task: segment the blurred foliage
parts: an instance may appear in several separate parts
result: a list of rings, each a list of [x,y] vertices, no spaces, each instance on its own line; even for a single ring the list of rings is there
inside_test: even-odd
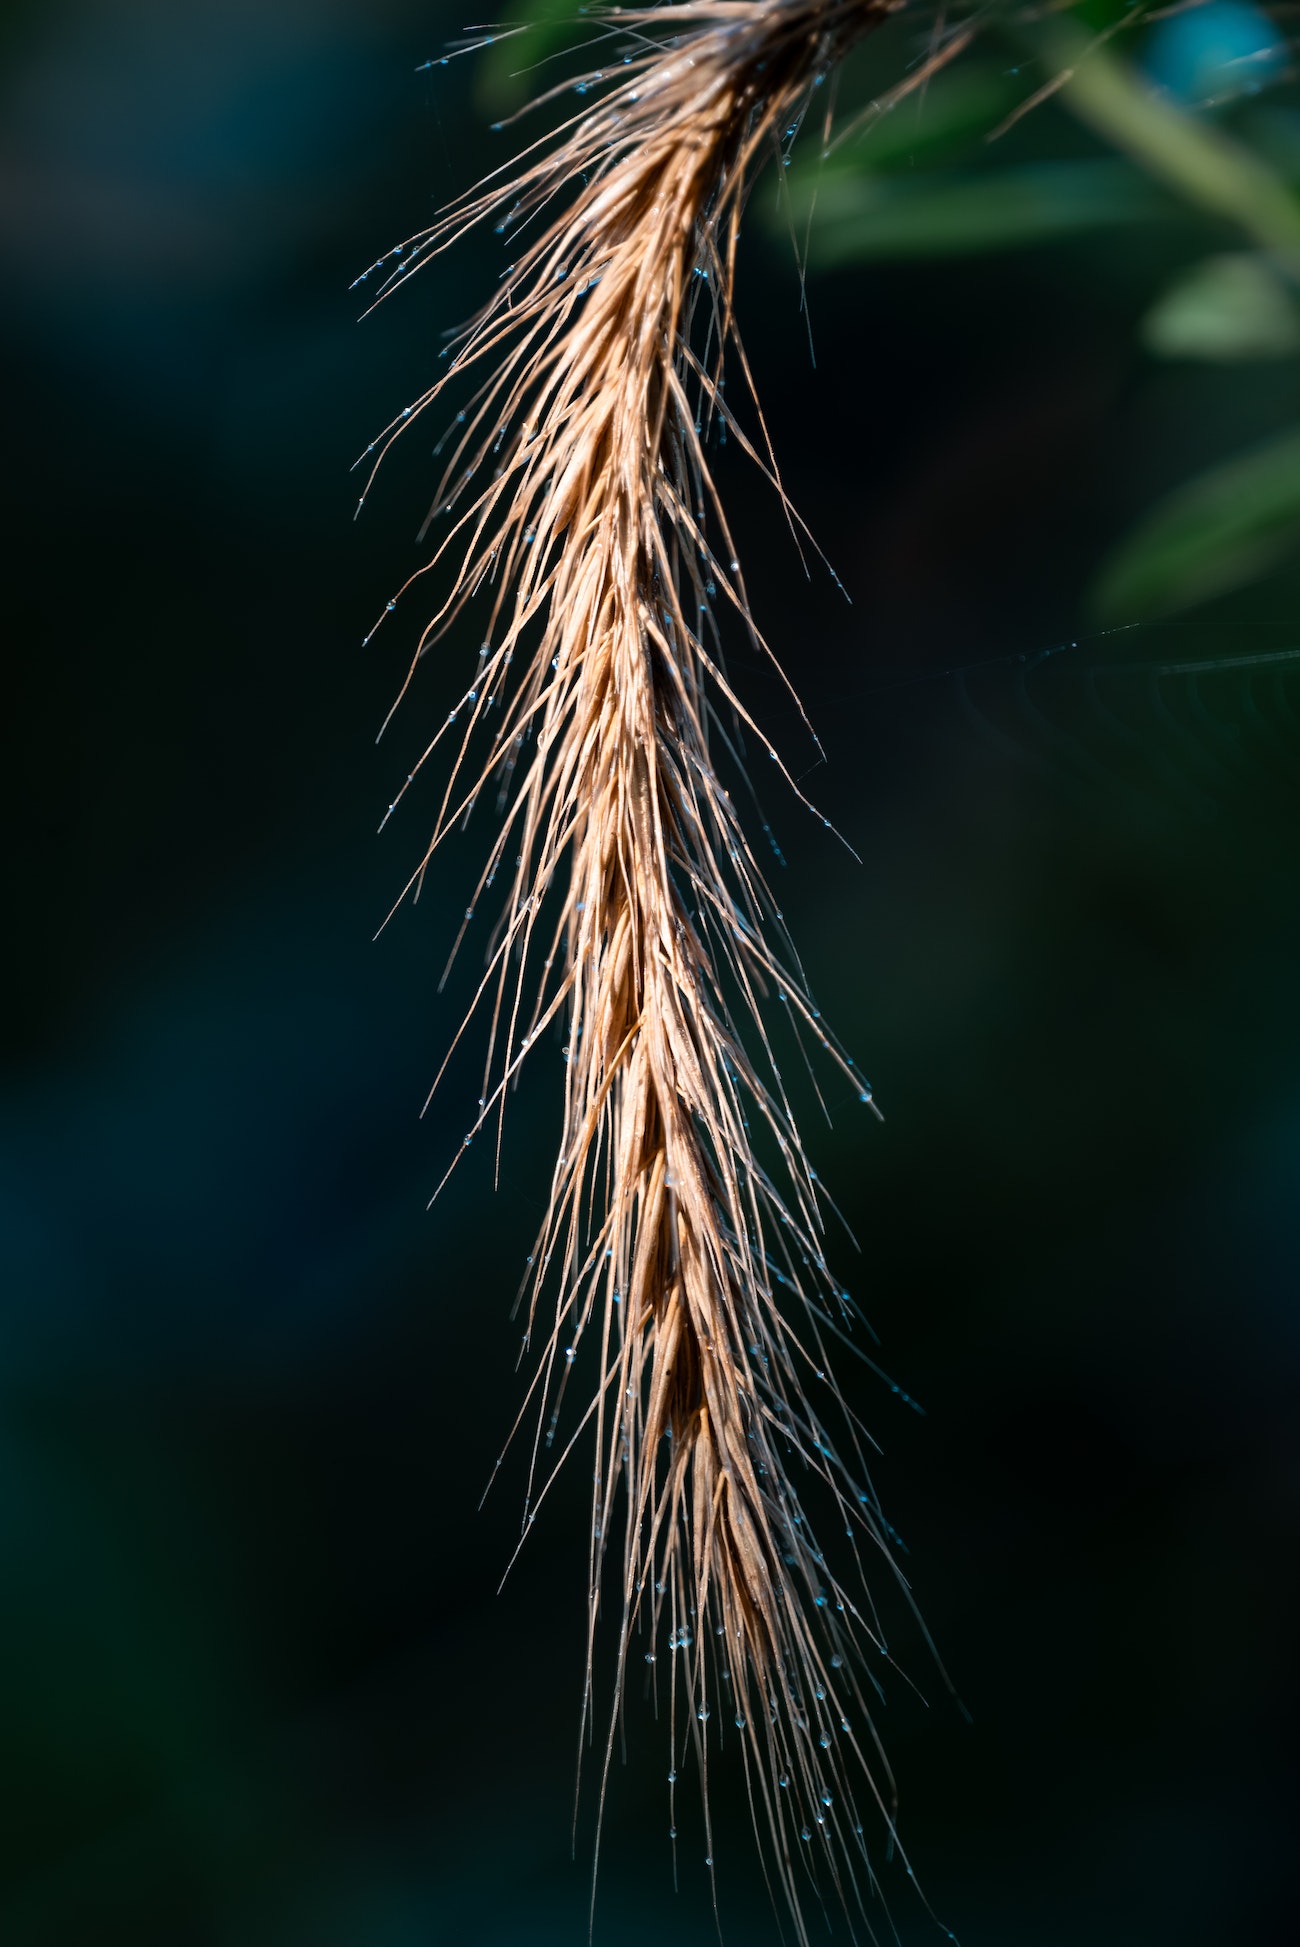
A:
[[[1300,310],[1292,293],[1266,257],[1249,253],[1229,253],[1200,260],[1176,277],[1142,320],[1141,333],[1144,346],[1156,356],[1226,361],[1290,356],[1300,350]]]
[[[1118,622],[1147,618],[1199,603],[1265,573],[1300,540],[1300,429],[1292,431],[1195,477],[1159,503],[1114,551],[1095,586],[1095,603],[1104,621]]]
[[[560,51],[591,39],[590,25],[575,17],[580,11],[573,0],[522,0],[510,10],[509,24],[528,31],[499,34],[478,56],[475,71],[476,96],[480,104],[490,112],[508,114],[522,109],[548,84],[547,63]]]
[[[1062,12],[1003,9],[968,56],[954,27],[952,65],[914,64],[914,78],[874,91],[890,67],[876,46],[862,49],[849,78],[847,128],[795,149],[768,212],[770,225],[802,240],[811,271],[889,259],[954,258],[1033,247],[1054,249],[1061,279],[1095,280],[1098,260],[1084,242],[1100,233],[1141,235],[1149,247],[1149,279],[1132,324],[1137,381],[1171,359],[1246,368],[1300,356],[1300,116],[1289,48],[1267,14],[1239,0],[1214,0],[1179,10],[1100,2]],[[1290,554],[1300,535],[1300,433],[1278,430],[1278,436],[1243,453],[1230,450],[1150,506],[1115,544],[1093,579],[1092,608],[1103,622],[1130,621],[1187,609],[1265,576]],[[1232,404],[1219,401],[1218,419],[1231,429]],[[1180,267],[1168,276],[1171,247]]]
[[[1048,160],[964,177],[960,172],[927,171],[925,180],[905,176],[896,181],[843,166],[818,184],[796,184],[796,194],[807,193],[807,214],[814,215],[813,264],[823,267],[868,259],[964,255],[1054,241],[1077,232],[1160,219],[1169,213],[1166,199],[1127,164],[1103,159]]]

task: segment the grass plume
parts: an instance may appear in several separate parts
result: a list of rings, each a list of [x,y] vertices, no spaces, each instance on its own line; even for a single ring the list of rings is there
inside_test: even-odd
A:
[[[748,439],[723,400],[723,354],[749,379],[731,311],[739,224],[757,169],[789,141],[847,49],[893,11],[892,0],[693,0],[595,17],[612,63],[578,83],[582,109],[402,247],[385,289],[485,222],[510,235],[515,256],[493,298],[449,348],[448,374],[387,430],[385,445],[464,373],[478,386],[450,432],[429,569],[451,559],[451,589],[422,635],[416,661],[475,595],[490,605],[476,679],[419,761],[453,738],[456,752],[427,855],[494,785],[502,818],[474,903],[500,880],[508,889],[474,1005],[488,1023],[480,1113],[470,1136],[499,1131],[506,1093],[540,1034],[561,1034],[566,1062],[560,1150],[525,1297],[534,1373],[520,1423],[534,1425],[525,1535],[558,1465],[581,1436],[597,1449],[590,1556],[586,1719],[592,1709],[596,1618],[618,1578],[617,1694],[603,1741],[602,1799],[625,1689],[643,1654],[670,1719],[674,1768],[692,1750],[704,1785],[718,1728],[737,1733],[768,1873],[806,1944],[805,1897],[831,1890],[863,1912],[876,1884],[863,1825],[871,1801],[894,1848],[893,1788],[871,1724],[865,1653],[888,1651],[862,1575],[864,1554],[895,1576],[859,1433],[831,1378],[825,1342],[853,1334],[855,1311],[827,1261],[818,1184],[804,1154],[763,1015],[774,1004],[864,1104],[871,1091],[821,1023],[718,765],[749,720],[722,667],[717,616],[729,609],[761,648],[705,448],[721,421],[781,488],[765,434]],[[811,1501],[857,1563],[851,1586],[830,1568],[814,1529]],[[555,1442],[573,1368],[595,1374],[562,1452]]]

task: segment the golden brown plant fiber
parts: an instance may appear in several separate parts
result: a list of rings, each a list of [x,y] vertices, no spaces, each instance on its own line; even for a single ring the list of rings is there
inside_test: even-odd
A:
[[[892,0],[687,0],[687,4],[594,15],[612,64],[580,82],[581,110],[403,248],[402,277],[479,223],[493,222],[516,253],[493,299],[451,346],[448,373],[387,435],[470,371],[479,387],[451,431],[431,566],[451,556],[452,589],[420,639],[421,654],[475,595],[490,613],[474,683],[429,745],[459,744],[427,855],[495,782],[503,818],[475,899],[502,877],[510,889],[475,1003],[489,1021],[477,1133],[499,1127],[505,1096],[539,1036],[560,1037],[565,1059],[563,1136],[527,1290],[527,1339],[537,1364],[521,1420],[534,1425],[525,1534],[563,1456],[588,1437],[595,1447],[585,1716],[591,1722],[597,1613],[618,1580],[617,1676],[603,1754],[601,1798],[630,1674],[644,1662],[672,1729],[672,1773],[692,1753],[706,1794],[708,1758],[724,1732],[738,1743],[769,1873],[805,1943],[804,1899],[829,1890],[862,1911],[877,1890],[858,1800],[874,1807],[895,1850],[893,1788],[870,1721],[868,1660],[889,1654],[861,1572],[863,1552],[896,1577],[856,1426],[830,1376],[826,1341],[855,1338],[856,1312],[827,1261],[819,1187],[802,1149],[777,1061],[780,1046],[811,1043],[855,1105],[872,1093],[821,1023],[722,775],[746,730],[785,772],[732,690],[721,661],[717,617],[729,610],[761,650],[705,449],[719,423],[776,479],[764,434],[748,440],[723,399],[723,352],[748,379],[731,312],[738,223],[757,167],[792,136],[846,49],[892,10]],[[826,1564],[812,1508],[857,1570],[848,1585]],[[557,1443],[566,1387],[583,1396]]]

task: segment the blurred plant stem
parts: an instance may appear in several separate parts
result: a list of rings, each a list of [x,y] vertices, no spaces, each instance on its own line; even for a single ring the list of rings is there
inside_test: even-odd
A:
[[[1129,156],[1190,204],[1236,224],[1259,245],[1270,251],[1289,276],[1300,283],[1300,202],[1267,162],[1217,127],[1188,113],[1150,85],[1134,65],[1113,53],[1102,41],[1060,21],[1036,25],[1030,39],[1041,61],[1062,76],[1061,101],[1084,125]]]

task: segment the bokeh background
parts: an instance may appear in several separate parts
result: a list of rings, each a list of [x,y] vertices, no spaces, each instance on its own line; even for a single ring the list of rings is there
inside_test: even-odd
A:
[[[413,609],[361,640],[410,565],[432,478],[431,433],[405,442],[355,525],[353,457],[428,380],[441,341],[495,275],[496,239],[458,251],[360,326],[352,277],[506,151],[488,126],[511,87],[502,61],[428,68],[463,22],[444,0],[9,0],[0,15],[0,347],[10,428],[4,472],[8,992],[0,1131],[0,1939],[9,1947],[577,1947],[587,1939],[592,1800],[571,1830],[583,1642],[584,1486],[580,1462],[498,1595],[518,1527],[518,1469],[477,1505],[519,1397],[510,1306],[546,1190],[560,1067],[543,1053],[512,1108],[501,1189],[478,1152],[426,1213],[476,1091],[467,1065],[417,1119],[474,967],[436,991],[487,829],[470,830],[376,944],[371,939],[421,850],[434,784],[375,841],[375,825],[475,653],[474,621],[431,658],[384,743],[374,743],[418,626]],[[758,612],[824,738],[824,765],[740,644],[737,680],[862,862],[779,794],[763,805],[789,865],[772,869],[822,1006],[871,1076],[887,1122],[802,1105],[816,1162],[858,1234],[836,1254],[921,1418],[867,1372],[844,1377],[884,1448],[878,1482],[967,1722],[913,1627],[882,1719],[925,1892],[967,1947],[1195,1947],[1293,1938],[1300,1086],[1300,640],[1285,498],[1206,592],[1181,555],[1143,582],[1131,546],[1150,510],[1300,419],[1300,337],[1240,226],[1186,206],[1056,101],[988,144],[1020,57],[996,32],[973,54],[969,94],[903,103],[836,206],[850,242],[813,248],[811,362],[793,253],[768,190],[756,201],[740,310],[788,486],[851,596],[800,564],[769,495],[734,450],[718,454]],[[674,1893],[662,1739],[637,1703],[609,1801],[594,1937],[617,1947],[714,1941],[702,1833],[685,1807]],[[1154,23],[1137,55],[1181,110],[1300,178],[1300,125],[1282,20],[1234,5]],[[734,1947],[776,1942],[734,1775],[716,1782],[722,1937]],[[925,43],[906,20],[849,85],[865,100]],[[1226,303],[1152,311],[1225,255],[1239,265]],[[907,1888],[886,1876],[902,1941],[942,1939]]]

